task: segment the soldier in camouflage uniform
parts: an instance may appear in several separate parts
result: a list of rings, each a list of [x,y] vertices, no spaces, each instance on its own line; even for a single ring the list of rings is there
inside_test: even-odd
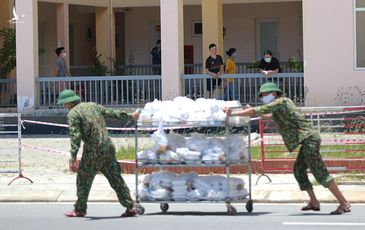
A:
[[[117,194],[118,200],[127,210],[121,217],[135,216],[137,213],[128,188],[120,174],[120,168],[115,156],[115,148],[109,136],[104,117],[116,118],[121,120],[134,119],[138,119],[139,113],[128,114],[124,112],[105,108],[94,103],[80,103],[80,97],[76,95],[74,91],[70,90],[64,90],[59,97],[58,104],[63,104],[65,108],[69,110],[67,117],[71,142],[71,155],[70,166],[72,170],[77,170],[77,154],[82,140],[84,142],[83,149],[83,153],[77,173],[77,201],[74,206],[74,210],[64,214],[69,217],[82,217],[86,215],[88,196],[96,173],[101,172],[108,180],[110,184]]]
[[[272,119],[276,122],[280,133],[288,150],[291,152],[299,146],[300,148],[294,167],[294,174],[301,190],[307,191],[310,198],[308,205],[302,208],[302,211],[312,210],[315,211],[320,211],[320,206],[307,175],[307,168],[309,168],[317,181],[332,192],[340,204],[338,208],[330,214],[341,214],[346,212],[350,212],[350,205],[339,190],[334,178],[330,176],[322,159],[320,153],[320,146],[321,140],[319,134],[312,128],[310,124],[305,118],[297,109],[294,103],[289,99],[282,96],[282,92],[276,84],[272,83],[265,83],[260,88],[259,96],[262,100],[264,105],[256,107],[250,107],[246,109],[237,111],[232,111],[229,107],[226,110],[227,115],[236,116],[253,116],[257,115]]]

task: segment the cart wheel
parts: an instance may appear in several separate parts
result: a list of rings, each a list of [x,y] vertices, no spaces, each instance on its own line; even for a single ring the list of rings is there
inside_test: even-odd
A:
[[[227,211],[229,215],[236,215],[237,213],[236,207],[235,209],[234,207],[230,205],[227,207]]]
[[[250,214],[253,210],[253,202],[254,201],[251,200],[247,201],[246,205],[246,209]]]
[[[145,209],[142,205],[138,204],[136,206],[136,210],[139,215],[143,215],[145,211]]]
[[[167,211],[169,208],[169,204],[167,203],[162,203],[161,202],[160,207],[163,212],[167,212]]]

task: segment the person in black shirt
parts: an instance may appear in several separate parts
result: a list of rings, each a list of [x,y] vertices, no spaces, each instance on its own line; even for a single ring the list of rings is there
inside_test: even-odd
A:
[[[223,66],[224,66],[223,60],[221,56],[217,54],[217,48],[215,44],[211,44],[210,43],[209,48],[211,54],[210,55],[206,60],[205,66],[207,73],[211,75],[213,79],[207,79],[207,89],[209,95],[215,89],[220,87],[222,80],[220,77],[224,70]]]
[[[153,70],[153,74],[156,75],[160,75],[161,73],[161,42],[159,39],[156,44],[158,45],[151,50],[152,60],[152,64],[154,65]]]
[[[260,73],[264,74],[267,76],[275,74],[280,72],[280,64],[278,59],[272,56],[272,52],[270,50],[266,50],[264,53],[264,58],[261,60],[260,65]]]

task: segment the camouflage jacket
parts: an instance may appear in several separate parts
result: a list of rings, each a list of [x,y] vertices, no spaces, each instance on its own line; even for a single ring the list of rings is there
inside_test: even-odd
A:
[[[278,126],[279,132],[283,138],[285,144],[289,151],[293,151],[302,141],[313,135],[318,133],[311,127],[311,124],[305,119],[304,115],[299,112],[295,105],[290,99],[283,97],[279,97],[272,102],[268,104],[256,107],[255,106],[255,111],[257,115],[272,114],[272,117]]]
[[[81,139],[84,143],[84,151],[85,147],[96,150],[102,148],[109,148],[111,141],[106,125],[105,118],[107,117],[120,119],[125,121],[131,116],[123,111],[121,111],[110,109],[105,108],[95,103],[80,103],[74,107],[70,110],[67,116],[67,120],[69,125],[69,130],[71,141],[71,150],[70,150],[72,159],[75,160],[77,156],[78,151],[80,147]]]

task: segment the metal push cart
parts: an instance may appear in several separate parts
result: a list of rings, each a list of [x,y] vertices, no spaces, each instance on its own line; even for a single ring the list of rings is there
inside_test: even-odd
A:
[[[156,128],[157,126],[141,124],[137,124],[135,128],[135,172],[136,194],[136,206],[138,214],[143,215],[146,209],[139,203],[160,203],[160,207],[163,212],[167,212],[169,208],[169,203],[210,203],[225,202],[227,207],[227,214],[233,215],[237,213],[236,208],[232,206],[232,203],[242,203],[246,202],[246,209],[249,213],[253,211],[252,191],[251,184],[252,177],[251,176],[252,172],[250,139],[251,127],[250,121],[248,117],[244,123],[238,122],[234,124],[228,121],[224,122],[194,122],[181,124],[179,123],[164,122],[164,128],[169,130],[176,129],[202,128],[207,127],[225,128],[225,138],[230,134],[230,129],[234,127],[247,127],[248,139],[247,145],[248,151],[248,157],[247,161],[242,161],[234,162],[230,161],[229,156],[226,151],[226,158],[225,162],[211,164],[207,163],[191,164],[145,164],[139,161],[137,154],[138,150],[138,135],[139,130]],[[159,168],[161,172],[164,169],[174,167],[188,167],[192,168],[197,167],[221,167],[225,169],[225,175],[227,179],[228,187],[228,198],[217,201],[192,201],[187,199],[186,201],[176,201],[172,199],[166,200],[146,201],[140,199],[138,185],[139,170],[145,168]],[[229,169],[233,166],[247,166],[248,170],[248,193],[246,197],[232,198],[230,197],[229,180],[231,174]]]

